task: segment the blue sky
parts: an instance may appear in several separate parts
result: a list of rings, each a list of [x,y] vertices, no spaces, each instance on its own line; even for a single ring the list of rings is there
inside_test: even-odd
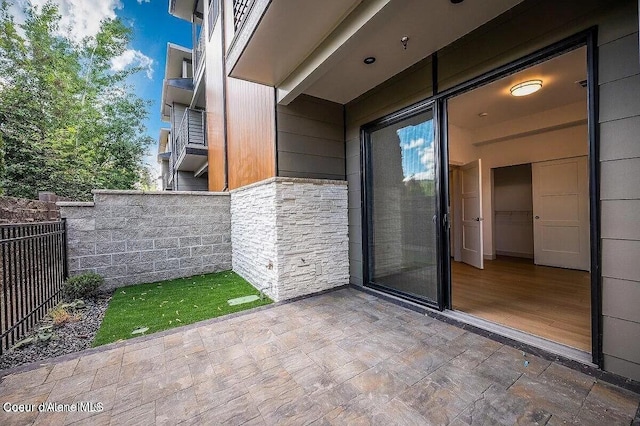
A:
[[[433,120],[428,120],[422,123],[401,128],[396,131],[401,149],[403,174],[405,182],[411,179],[418,180],[433,180],[435,168],[433,141],[434,143]]]
[[[160,104],[166,57],[166,50],[167,42],[172,42],[190,48],[192,43],[191,36],[191,23],[171,16],[168,12],[168,0],[154,0],[140,3],[136,0],[124,0],[122,8],[115,11],[118,17],[133,28],[134,36],[131,48],[142,53],[153,60],[151,78],[145,73],[140,73],[131,79],[131,83],[139,97],[153,101],[147,123],[147,131],[156,143],[150,147],[150,154],[145,161],[152,166],[156,167],[157,140],[161,127],[168,127],[168,123],[163,123],[160,118]]]
[[[168,127],[168,123],[163,123],[160,119],[160,108],[162,85],[165,66],[167,41],[191,48],[191,23],[176,18],[168,14],[168,0],[50,0],[57,5],[62,16],[61,27],[67,30],[66,34],[78,40],[87,35],[94,35],[99,30],[99,23],[102,19],[118,17],[133,29],[133,38],[128,50],[112,64],[116,68],[124,68],[132,66],[143,66],[147,70],[132,77],[129,82],[139,97],[152,101],[146,126],[148,134],[153,138],[154,142],[149,149],[144,161],[159,175],[159,168],[156,160],[158,135],[161,127]],[[29,1],[38,7],[48,0],[8,0],[12,4],[11,11],[19,23],[23,18],[22,10]]]

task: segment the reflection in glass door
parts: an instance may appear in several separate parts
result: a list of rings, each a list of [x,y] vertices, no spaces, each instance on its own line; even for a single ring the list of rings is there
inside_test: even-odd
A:
[[[365,133],[366,176],[367,228],[367,260],[368,284],[406,296],[435,303],[438,301],[437,208],[434,116],[433,108],[391,124],[377,126]]]

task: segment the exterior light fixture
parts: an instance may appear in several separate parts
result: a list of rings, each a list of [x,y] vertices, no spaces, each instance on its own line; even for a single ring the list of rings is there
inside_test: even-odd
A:
[[[517,97],[526,96],[536,92],[542,88],[542,80],[529,80],[515,85],[510,89],[510,94]]]
[[[373,64],[376,60],[376,58],[371,56],[370,57],[366,57],[363,62],[368,65]]]

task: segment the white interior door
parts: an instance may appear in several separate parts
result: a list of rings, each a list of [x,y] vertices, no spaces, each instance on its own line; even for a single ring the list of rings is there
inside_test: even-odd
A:
[[[461,167],[461,192],[462,240],[462,261],[479,269],[483,269],[483,244],[482,209],[482,191],[481,160],[479,159]]]
[[[536,264],[589,271],[590,264],[589,217],[587,156],[542,162],[532,164],[534,224],[534,259]]]

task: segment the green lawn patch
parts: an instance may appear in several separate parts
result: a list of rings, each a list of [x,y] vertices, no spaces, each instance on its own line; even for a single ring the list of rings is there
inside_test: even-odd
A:
[[[134,285],[117,289],[110,302],[99,330],[92,345],[97,346],[156,332],[272,303],[268,297],[238,304],[229,304],[228,300],[261,294],[255,288],[233,271],[222,272],[147,284]],[[248,298],[244,300],[256,299]]]

